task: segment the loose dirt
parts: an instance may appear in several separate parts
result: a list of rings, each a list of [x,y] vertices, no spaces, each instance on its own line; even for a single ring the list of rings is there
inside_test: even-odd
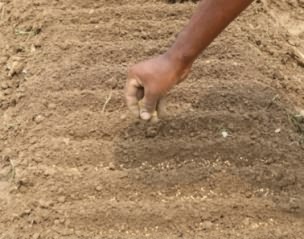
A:
[[[257,1],[212,44],[197,61],[188,80],[170,92],[167,116],[157,123],[149,124],[138,121],[129,116],[124,103],[123,90],[127,68],[131,64],[164,51],[188,20],[196,6],[193,2],[169,3],[164,1],[124,0],[62,0],[51,1],[1,0],[0,5],[0,225],[0,239],[51,238],[124,238],[128,239],[143,238],[242,238],[253,239],[304,238],[304,0],[275,1],[271,0]]]

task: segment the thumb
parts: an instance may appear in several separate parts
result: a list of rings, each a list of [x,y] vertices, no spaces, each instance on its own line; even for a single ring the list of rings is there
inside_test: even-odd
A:
[[[157,104],[158,98],[157,96],[152,94],[148,92],[145,92],[145,95],[140,105],[140,118],[144,120],[150,120],[152,117],[154,112],[155,112]]]

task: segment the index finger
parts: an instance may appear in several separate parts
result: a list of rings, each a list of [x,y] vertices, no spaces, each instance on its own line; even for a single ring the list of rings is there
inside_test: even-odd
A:
[[[142,87],[139,83],[135,78],[131,78],[127,80],[127,82],[125,90],[125,94],[127,106],[132,113],[136,116],[139,117],[139,102],[138,95],[137,97],[138,92]]]

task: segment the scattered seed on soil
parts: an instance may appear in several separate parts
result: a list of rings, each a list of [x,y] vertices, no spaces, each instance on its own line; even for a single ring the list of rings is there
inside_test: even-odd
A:
[[[300,113],[304,106],[303,29],[303,0],[257,0],[213,42],[194,63],[189,78],[174,88],[168,95],[167,114],[156,123],[142,121],[130,116],[125,103],[124,88],[128,70],[133,64],[166,52],[196,8],[197,1],[178,0],[174,1],[160,0],[110,0],[20,1],[0,0],[0,105],[0,238],[41,238],[123,238],[127,239],[148,238],[195,238],[226,239],[303,238],[304,226],[303,218],[304,178],[303,146],[304,112]]]

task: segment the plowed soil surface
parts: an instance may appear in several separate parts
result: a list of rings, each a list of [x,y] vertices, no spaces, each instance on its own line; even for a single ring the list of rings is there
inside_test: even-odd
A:
[[[143,123],[131,117],[125,106],[123,94],[127,68],[134,63],[165,51],[188,20],[197,5],[191,2],[169,3],[164,1],[126,0],[0,0],[0,239],[88,238],[120,239],[162,238],[255,239],[304,238],[304,0],[275,1],[271,0],[257,1],[220,35],[196,62],[189,79],[170,92],[168,102],[168,115],[157,123]]]

